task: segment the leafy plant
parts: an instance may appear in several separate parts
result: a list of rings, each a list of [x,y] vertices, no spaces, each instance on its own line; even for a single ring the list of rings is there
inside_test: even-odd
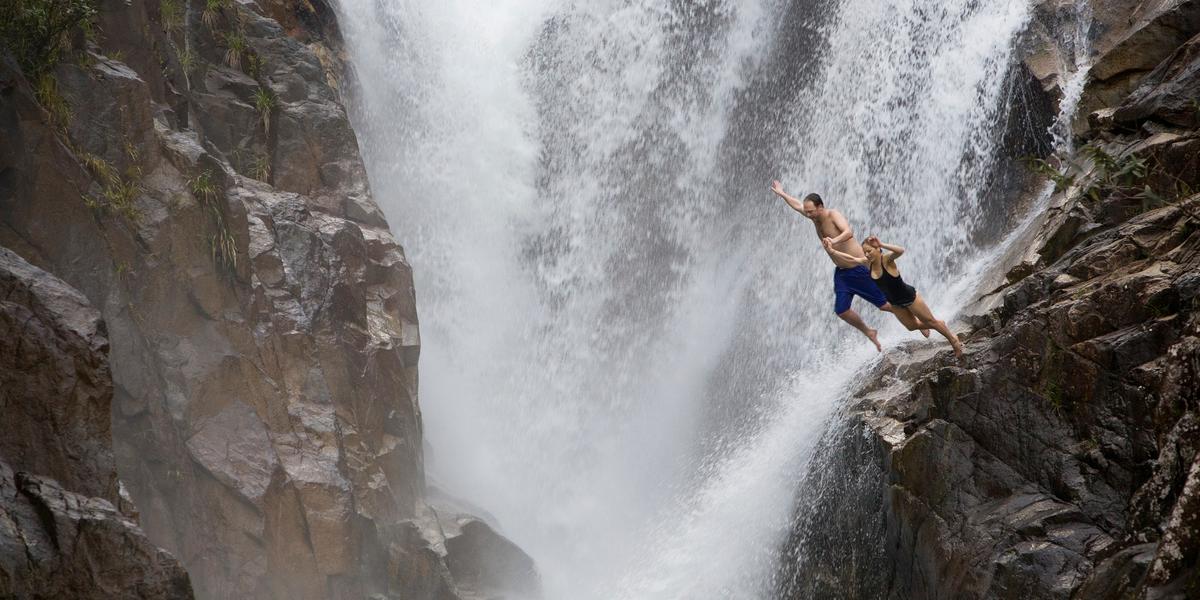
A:
[[[60,62],[63,52],[70,47],[70,34],[80,28],[88,30],[96,13],[94,0],[3,0],[0,4],[0,46],[12,53],[21,69],[31,81],[36,81]]]
[[[232,68],[240,69],[243,58],[246,53],[248,45],[246,40],[240,31],[231,31],[224,34],[224,41],[226,46],[225,61]]]
[[[1075,176],[1067,173],[1069,169],[1065,168],[1060,170],[1047,160],[1035,157],[1027,157],[1025,161],[1027,165],[1034,173],[1048,178],[1055,183],[1055,194],[1064,191],[1070,187],[1075,181]]]
[[[1102,194],[1120,191],[1133,185],[1147,176],[1147,163],[1145,159],[1133,154],[1117,157],[1110,154],[1098,145],[1087,145],[1081,151],[1093,164],[1095,176],[1085,190],[1085,194],[1094,201],[1099,202]]]
[[[254,99],[256,108],[262,118],[264,126],[264,132],[269,133],[270,119],[271,114],[278,104],[278,100],[275,94],[269,88],[263,87],[259,87],[254,94]]]

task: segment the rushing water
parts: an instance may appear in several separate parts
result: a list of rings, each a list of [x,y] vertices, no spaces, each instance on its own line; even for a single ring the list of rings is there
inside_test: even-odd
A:
[[[421,392],[432,476],[445,488],[495,514],[501,530],[534,555],[551,599],[759,598],[768,595],[807,456],[852,375],[875,355],[864,339],[833,316],[831,267],[808,223],[766,191],[775,176],[795,195],[815,190],[850,218],[860,237],[871,232],[908,247],[904,271],[939,312],[953,312],[981,221],[981,200],[992,170],[1014,38],[1028,18],[1026,0],[795,0],[491,0],[343,0],[338,10],[359,86],[353,114],[376,194],[414,264],[422,322]],[[889,326],[886,342],[911,336],[858,300],[868,322]]]

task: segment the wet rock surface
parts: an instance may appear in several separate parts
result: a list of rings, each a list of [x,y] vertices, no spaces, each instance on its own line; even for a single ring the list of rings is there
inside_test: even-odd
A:
[[[123,514],[110,437],[109,411],[113,390],[107,359],[108,342],[100,315],[78,291],[0,247],[0,409],[5,430],[0,438],[0,598],[64,598],[191,599],[192,593],[187,574],[172,555],[150,543],[131,515]]]
[[[47,113],[16,66],[5,60],[0,70],[0,244],[79,289],[107,323],[113,387],[112,432],[117,469],[150,539],[181,559],[200,598],[469,598],[453,581],[445,536],[426,502],[416,373],[420,344],[411,269],[371,195],[355,139],[335,87],[340,66],[332,14],[324,3],[183,2],[100,1],[97,34],[53,71],[58,94],[69,109],[65,119]],[[90,482],[86,491],[119,502],[115,478]],[[66,448],[64,459],[51,453],[33,458],[53,462],[90,454]]]
[[[432,506],[437,516],[437,523],[445,540],[446,564],[454,580],[466,598],[541,598],[541,583],[534,561],[514,543],[500,534],[483,519],[463,512],[461,508],[445,501],[434,501]]]
[[[1036,598],[1091,599],[1200,597],[1200,391],[1200,194],[1200,123],[1186,107],[1196,94],[1199,23],[1192,20],[1195,2],[1140,3],[1129,19],[1103,20],[1117,13],[1116,2],[1095,2],[1101,33],[1096,75],[1085,90],[1085,107],[1094,111],[1077,132],[1083,143],[1042,215],[997,272],[996,283],[965,315],[967,357],[958,362],[943,348],[920,342],[889,352],[866,376],[843,416],[827,434],[804,487],[813,492],[799,505],[779,588],[784,598]],[[1135,172],[1113,175],[1125,165]]]

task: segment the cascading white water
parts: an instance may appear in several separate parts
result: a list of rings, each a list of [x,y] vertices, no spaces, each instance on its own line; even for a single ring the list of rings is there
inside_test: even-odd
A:
[[[422,323],[421,391],[432,473],[446,488],[495,514],[501,529],[537,559],[550,598],[752,598],[768,595],[780,537],[786,530],[800,468],[848,379],[875,353],[832,313],[831,268],[807,222],[766,192],[770,175],[778,173],[793,194],[817,189],[857,227],[910,247],[905,271],[938,310],[952,310],[960,299],[947,292],[969,256],[981,190],[992,166],[995,127],[1014,37],[1026,21],[1026,1],[819,1],[523,0],[470,1],[342,0],[338,13],[359,83],[355,120],[375,192],[414,265]],[[793,33],[807,31],[805,56],[789,56]],[[859,301],[858,307],[873,323],[892,324]]]

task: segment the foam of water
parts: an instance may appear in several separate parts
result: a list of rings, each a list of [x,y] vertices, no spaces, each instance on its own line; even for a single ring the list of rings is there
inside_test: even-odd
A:
[[[904,270],[938,310],[950,311],[960,300],[949,288],[975,251],[969,245],[996,138],[993,131],[1014,36],[1025,23],[1027,2],[844,0],[827,9],[818,2],[618,0],[340,1],[339,14],[360,87],[353,113],[375,192],[414,265],[422,323],[421,395],[433,474],[445,487],[494,513],[502,529],[539,561],[549,598],[754,598],[766,595],[805,459],[845,386],[874,353],[832,314],[831,268],[806,222],[767,193],[769,173],[780,173],[793,194],[816,189],[853,221],[861,237],[871,231],[910,248]],[[807,6],[803,23],[817,32],[820,69],[803,85],[784,85],[771,71],[797,58],[779,54],[780,25]],[[894,341],[903,334],[860,302],[858,307]]]

